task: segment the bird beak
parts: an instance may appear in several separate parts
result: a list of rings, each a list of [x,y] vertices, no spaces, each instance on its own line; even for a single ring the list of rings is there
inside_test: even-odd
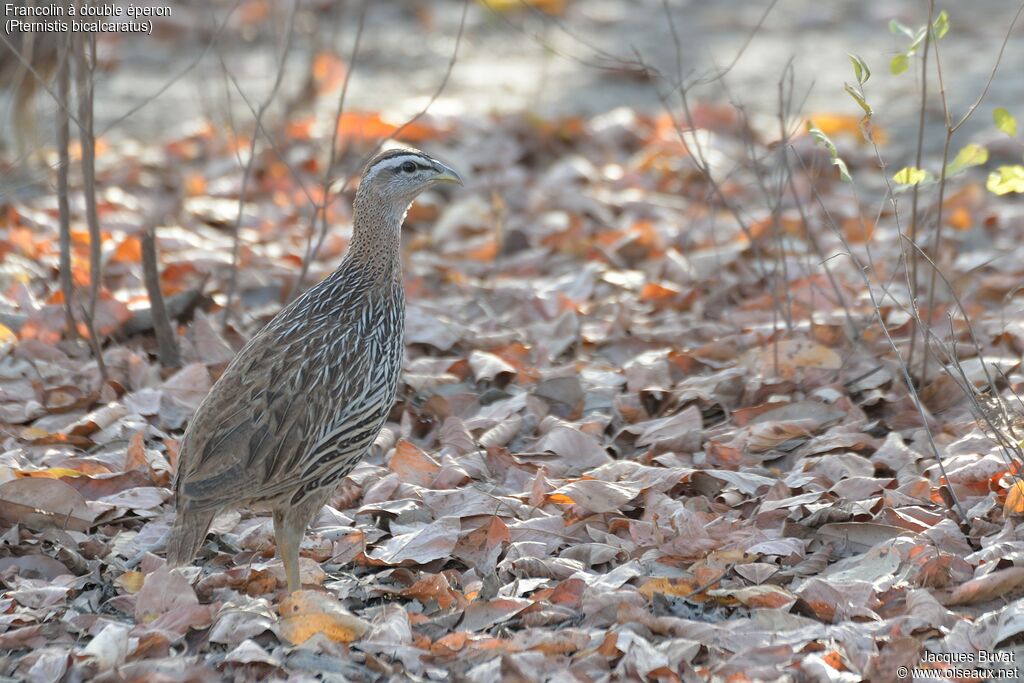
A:
[[[444,183],[452,183],[460,185],[464,185],[462,178],[456,171],[441,163],[435,161],[434,166],[438,173],[433,179],[435,182]]]

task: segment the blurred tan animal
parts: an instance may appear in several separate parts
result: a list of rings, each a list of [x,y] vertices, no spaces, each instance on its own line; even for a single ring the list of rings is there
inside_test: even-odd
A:
[[[9,141],[13,135],[17,153],[20,160],[25,160],[32,151],[39,148],[39,136],[35,113],[35,96],[38,91],[46,91],[44,84],[51,83],[58,64],[58,43],[62,35],[57,32],[41,32],[16,30],[2,36],[0,43],[0,87],[11,93],[12,101],[7,110],[10,121],[5,121],[4,146],[10,148]],[[12,4],[25,5],[24,1]]]

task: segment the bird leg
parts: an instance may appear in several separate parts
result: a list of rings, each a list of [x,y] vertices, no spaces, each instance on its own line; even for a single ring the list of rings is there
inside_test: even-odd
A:
[[[293,593],[301,589],[299,562],[299,550],[306,529],[315,514],[323,507],[331,490],[327,490],[321,495],[315,495],[293,507],[283,507],[274,509],[273,516],[277,549],[285,570],[288,592]]]

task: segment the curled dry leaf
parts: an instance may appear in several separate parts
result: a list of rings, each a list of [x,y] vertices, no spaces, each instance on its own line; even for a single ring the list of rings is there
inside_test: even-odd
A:
[[[505,446],[517,436],[521,428],[523,420],[521,416],[517,413],[511,415],[507,418],[492,427],[483,433],[478,440],[480,445],[485,448],[489,448],[497,446]]]
[[[797,597],[781,587],[769,585],[751,586],[735,589],[717,589],[708,591],[708,595],[718,597],[726,597],[734,599],[750,608],[788,609],[796,602]]]
[[[334,598],[328,594],[317,591],[304,590],[293,593],[281,603],[279,610],[280,618],[278,625],[278,632],[285,640],[294,645],[302,643],[317,634],[321,634],[336,642],[349,643],[359,638],[369,630],[370,624],[349,612]]]
[[[119,666],[124,663],[128,653],[129,643],[129,626],[117,623],[109,623],[81,651],[80,657],[94,662],[98,671],[104,672]]]
[[[516,376],[516,368],[496,354],[481,351],[473,351],[469,358],[469,364],[474,376],[477,381],[497,381],[502,384],[506,383]]]
[[[467,606],[460,627],[471,632],[480,631],[505,621],[520,613],[534,604],[531,600],[506,598],[486,601],[476,601]]]
[[[1024,585],[1024,567],[1014,566],[968,581],[957,587],[950,596],[946,604],[948,606],[965,605],[983,603],[1007,595]]]
[[[576,469],[587,469],[605,464],[611,461],[610,456],[598,443],[593,437],[570,426],[557,426],[547,433],[536,445],[537,450],[544,451],[550,451],[562,457]]]

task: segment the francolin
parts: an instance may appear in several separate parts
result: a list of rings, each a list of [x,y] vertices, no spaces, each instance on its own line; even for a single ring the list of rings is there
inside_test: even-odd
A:
[[[418,150],[402,149],[379,153],[365,168],[354,200],[352,240],[337,270],[287,306],[244,346],[206,396],[184,433],[174,485],[177,513],[166,553],[172,567],[192,562],[217,512],[242,505],[272,509],[277,552],[283,562],[289,593],[300,589],[299,547],[307,527],[340,482],[369,450],[392,408],[403,358],[404,300],[400,251],[400,229],[410,205],[419,193],[440,183],[463,183],[455,171]]]

